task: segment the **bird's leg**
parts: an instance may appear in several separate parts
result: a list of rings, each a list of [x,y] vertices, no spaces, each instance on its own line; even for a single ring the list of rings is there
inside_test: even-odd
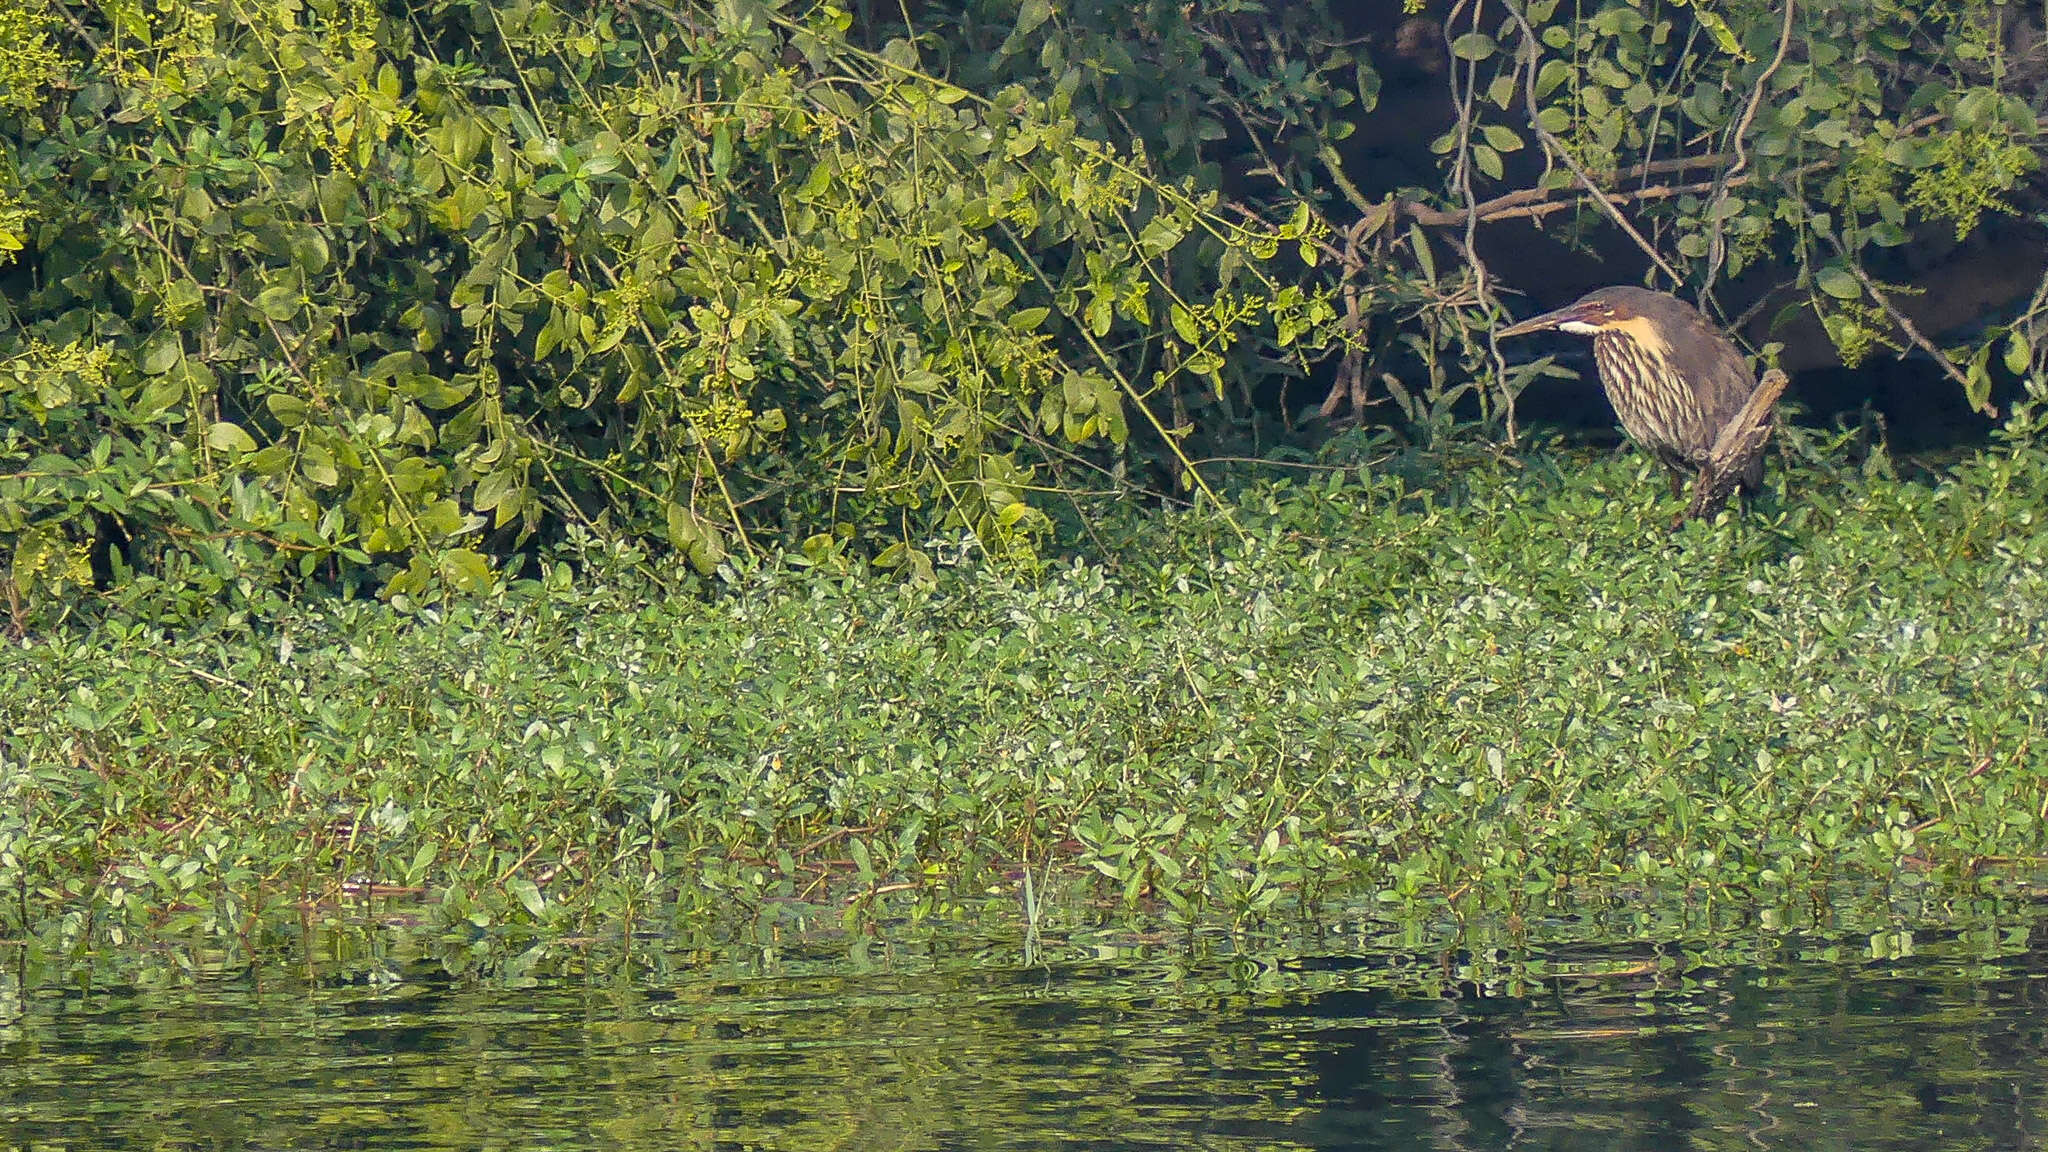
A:
[[[1676,498],[1682,496],[1685,490],[1686,473],[1679,467],[1667,463],[1667,472],[1672,496]],[[1667,531],[1678,532],[1688,517],[1687,510],[1682,510],[1674,516]]]

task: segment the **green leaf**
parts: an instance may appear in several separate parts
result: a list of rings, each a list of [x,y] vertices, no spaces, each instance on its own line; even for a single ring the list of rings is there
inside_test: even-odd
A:
[[[1176,334],[1185,342],[1191,345],[1199,342],[1199,331],[1194,315],[1182,304],[1175,302],[1170,306],[1169,313],[1170,322]]]
[[[1481,131],[1487,145],[1501,153],[1513,152],[1523,147],[1523,142],[1519,135],[1504,125],[1490,123],[1482,126]]]
[[[1185,231],[1173,221],[1165,217],[1155,217],[1146,224],[1140,236],[1140,249],[1147,257],[1156,257],[1174,248],[1185,235]]]
[[[722,121],[714,127],[710,160],[713,175],[722,181],[729,175],[732,161],[733,149],[730,126]]]
[[[163,300],[165,310],[172,319],[180,322],[196,313],[203,302],[203,291],[197,283],[188,279],[181,278],[171,283],[165,290]]]
[[[1816,274],[1816,284],[1827,295],[1844,300],[1859,300],[1862,295],[1862,283],[1850,272],[1838,264],[1830,264],[1820,269]]]
[[[406,881],[411,884],[419,884],[424,882],[428,869],[438,856],[439,845],[430,841],[421,845],[415,852],[405,874]]]
[[[389,353],[379,358],[365,373],[365,378],[372,381],[390,380],[406,374],[423,373],[428,369],[425,359],[417,351],[403,350]]]
[[[1807,138],[1812,141],[1825,147],[1838,148],[1849,142],[1851,138],[1851,130],[1847,121],[1839,118],[1833,118],[1812,126],[1807,131]]]
[[[509,502],[514,504],[518,503],[517,497],[523,488],[518,470],[513,469],[502,469],[487,473],[479,479],[470,495],[471,506],[480,511],[489,511],[497,509]]]
[[[1036,307],[1020,310],[1012,314],[1007,325],[1013,332],[1028,332],[1037,329],[1050,313],[1050,309],[1045,307]]]
[[[1499,109],[1506,110],[1512,105],[1517,89],[1516,74],[1510,71],[1500,73],[1490,83],[1488,89],[1488,98]]]
[[[176,333],[159,332],[145,344],[139,360],[139,366],[142,372],[148,375],[161,375],[168,372],[180,362],[183,351],[181,342]]]
[[[1025,0],[1020,7],[1018,19],[1012,31],[1012,36],[1024,36],[1034,31],[1048,19],[1052,13],[1052,5],[1050,0]]]
[[[506,890],[514,896],[536,920],[543,915],[546,903],[537,886],[532,880],[524,877],[514,877],[506,882]]]
[[[1312,213],[1309,205],[1305,200],[1296,203],[1291,213],[1288,222],[1279,229],[1278,234],[1282,239],[1298,239],[1306,234],[1312,222]]]
[[[493,575],[489,561],[479,553],[467,548],[451,548],[440,555],[440,569],[443,579],[455,590],[466,593],[489,592],[493,583]],[[529,902],[528,909],[538,915],[538,908]]]
[[[1486,176],[1497,181],[1503,178],[1504,170],[1503,163],[1498,152],[1484,144],[1475,144],[1471,150],[1475,166]]]
[[[1746,62],[1752,59],[1751,55],[1742,48],[1737,37],[1725,19],[1702,4],[1696,3],[1689,5],[1699,23],[1706,28],[1718,48],[1723,52]]]
[[[928,370],[916,369],[901,374],[897,382],[900,388],[920,394],[935,394],[943,388],[945,382],[943,378]]]
[[[1411,223],[1409,229],[1409,241],[1421,271],[1425,279],[1431,282],[1437,280],[1433,254],[1426,236],[1419,224]]]
[[[680,504],[670,503],[665,506],[665,515],[668,538],[672,544],[683,546],[701,536],[700,522],[691,512]]]
[[[451,498],[433,501],[415,509],[413,522],[422,537],[430,539],[451,535],[462,528],[464,516],[460,504]]]
[[[2032,364],[2032,353],[2029,341],[2024,334],[2016,331],[2009,335],[2004,357],[2004,362],[2007,370],[2015,375],[2026,375]]]
[[[1454,56],[1460,59],[1477,62],[1485,59],[1494,54],[1498,46],[1496,42],[1491,36],[1478,32],[1469,32],[1452,41],[1451,51]]]
[[[307,446],[300,461],[300,473],[315,484],[324,487],[331,487],[339,483],[340,477],[332,453],[318,444]]]
[[[722,532],[719,527],[679,504],[669,503],[665,509],[665,521],[671,543],[680,548],[694,569],[705,575],[711,575],[726,555]]]
[[[280,322],[290,319],[300,310],[304,295],[295,283],[274,285],[265,289],[256,297],[255,304],[258,311],[271,321]]]
[[[1986,355],[1981,354],[1972,360],[1966,373],[1966,398],[1971,407],[1979,411],[1989,410],[1989,400],[1993,383],[1988,368]],[[1988,353],[1990,347],[1986,346],[1983,353]]]
[[[1113,319],[1113,299],[1106,292],[1095,296],[1088,305],[1085,312],[1085,321],[1089,330],[1097,337],[1107,335]]]
[[[1586,73],[1588,78],[1607,87],[1619,90],[1629,87],[1634,81],[1632,77],[1607,57],[1596,57],[1587,64]]]
[[[1091,382],[1079,372],[1069,371],[1063,379],[1061,391],[1064,409],[1070,419],[1092,413],[1095,407],[1095,390]]]
[[[234,423],[222,421],[210,425],[205,438],[207,445],[216,450],[243,453],[254,452],[258,445],[247,432]]]

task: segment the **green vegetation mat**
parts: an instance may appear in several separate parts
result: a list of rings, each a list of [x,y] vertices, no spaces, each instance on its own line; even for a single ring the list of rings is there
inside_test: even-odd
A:
[[[706,592],[638,557],[592,549],[487,596],[404,613],[380,602],[319,600],[177,636],[125,615],[0,649],[0,914],[8,931],[74,949],[141,939],[260,940],[268,925],[314,922],[485,944],[649,932],[675,936],[802,919],[851,925],[973,915],[975,907],[1194,926],[1246,926],[1339,899],[1414,923],[1489,923],[1506,932],[1565,910],[1732,910],[1753,927],[1912,924],[2039,898],[2048,792],[2048,452],[2001,446],[1929,481],[1796,467],[1750,514],[1668,533],[1669,503],[1640,457],[1474,464],[1427,489],[1369,471],[1243,488],[1233,513],[1131,514],[1099,530],[1100,556],[1025,573],[960,556],[923,589],[884,574],[765,562]]]

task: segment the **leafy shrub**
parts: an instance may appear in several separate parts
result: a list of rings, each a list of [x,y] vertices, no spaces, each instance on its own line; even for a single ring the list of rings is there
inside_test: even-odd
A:
[[[0,340],[0,404],[6,405],[0,530],[14,546],[16,591],[34,596],[77,583],[71,548],[116,545],[113,564],[222,587],[292,575],[380,581],[393,594],[487,583],[486,555],[570,523],[663,538],[705,572],[760,531],[873,544],[886,560],[929,574],[919,542],[933,531],[969,533],[994,553],[1029,553],[1047,523],[1029,494],[1058,486],[1047,469],[1105,469],[1138,420],[1169,455],[1172,397],[1218,387],[1249,334],[1288,345],[1332,338],[1330,304],[1263,269],[1283,244],[1313,260],[1307,211],[1274,228],[1218,214],[1216,196],[1190,179],[1158,179],[1139,144],[1116,145],[1075,131],[1070,92],[974,91],[929,75],[908,40],[872,52],[847,41],[848,15],[828,4],[786,17],[775,6],[708,4],[678,11],[527,3],[425,5],[401,17],[366,2],[256,7],[229,0],[184,0],[159,7],[93,6],[69,38],[64,99],[9,103],[6,163],[20,174],[24,249],[10,273],[19,304]]]

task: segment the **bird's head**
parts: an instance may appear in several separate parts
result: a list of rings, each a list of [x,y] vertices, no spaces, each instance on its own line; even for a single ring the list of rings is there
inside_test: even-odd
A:
[[[1570,305],[1524,320],[1500,331],[1499,336],[1506,337],[1553,329],[1577,335],[1593,335],[1641,316],[1641,311],[1623,294],[1610,290],[1600,290],[1588,294]]]
[[[1546,330],[1556,330],[1576,335],[1589,336],[1617,330],[1649,349],[1662,351],[1668,348],[1667,333],[1690,309],[1674,297],[1640,288],[1621,286],[1597,290],[1562,308],[1530,318],[1498,331],[1499,338]]]

